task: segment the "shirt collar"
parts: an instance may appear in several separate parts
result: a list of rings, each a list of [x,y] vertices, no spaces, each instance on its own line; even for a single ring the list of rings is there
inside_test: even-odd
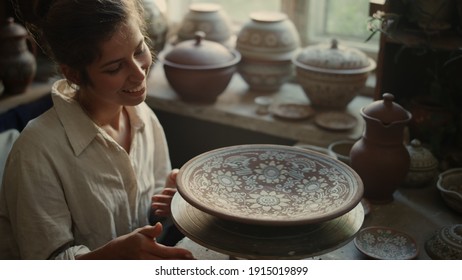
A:
[[[63,79],[55,82],[52,88],[52,97],[55,109],[60,120],[63,126],[70,144],[76,156],[80,155],[85,148],[100,134],[109,137],[106,133],[101,133],[99,128],[84,111],[78,102],[73,97],[75,94],[75,89],[69,86],[67,80]],[[142,120],[138,106],[126,107],[130,120],[131,126],[134,131],[137,131],[144,128],[144,121]]]

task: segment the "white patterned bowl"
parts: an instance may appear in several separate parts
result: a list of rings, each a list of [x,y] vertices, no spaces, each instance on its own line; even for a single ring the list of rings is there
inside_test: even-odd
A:
[[[293,58],[292,61],[296,67],[296,73],[297,79],[311,103],[313,107],[337,109],[344,109],[357,95],[359,91],[365,87],[370,72],[376,68],[376,62],[358,50],[340,44],[335,39],[329,44],[325,44],[313,45],[306,47]]]
[[[220,218],[245,223],[276,226],[310,224],[328,221],[344,214],[356,207],[361,200],[363,193],[363,185],[361,179],[352,168],[326,155],[306,149],[288,146],[263,144],[253,144],[224,147],[204,153],[190,160],[182,166],[178,175],[178,191],[185,200],[197,209]]]
[[[444,172],[439,175],[437,183],[437,187],[439,190],[444,200],[449,207],[458,212],[462,214],[462,168],[453,168]]]

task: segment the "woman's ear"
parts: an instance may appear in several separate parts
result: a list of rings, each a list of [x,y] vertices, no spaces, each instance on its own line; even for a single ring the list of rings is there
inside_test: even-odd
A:
[[[76,70],[66,65],[60,65],[61,71],[67,80],[74,84],[78,86],[80,86],[81,82],[81,77],[80,73]]]

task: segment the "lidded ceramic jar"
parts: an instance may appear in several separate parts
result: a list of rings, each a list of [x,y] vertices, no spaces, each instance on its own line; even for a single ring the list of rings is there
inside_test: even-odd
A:
[[[410,144],[406,146],[410,156],[410,167],[407,175],[405,181],[405,186],[414,187],[424,186],[424,185],[432,180],[437,175],[438,161],[429,150],[422,146],[422,143],[417,139],[413,139]]]
[[[179,43],[163,57],[164,70],[167,80],[176,93],[186,102],[209,103],[215,102],[217,97],[225,90],[236,70],[236,66],[240,60],[241,56],[237,51],[227,48],[219,43],[204,39],[205,35],[203,32],[196,32],[196,38]]]
[[[425,249],[430,258],[438,260],[462,260],[462,224],[453,224],[441,227],[430,239],[426,241],[425,245]]]
[[[19,24],[15,23],[13,18],[8,18],[3,24],[0,29],[0,78],[3,82],[5,94],[16,94],[23,93],[32,82],[36,72],[36,60],[34,55],[29,51],[27,42],[29,35],[26,29]]]
[[[238,71],[251,90],[259,92],[273,92],[279,90],[280,87],[294,76],[294,69],[291,62],[292,58],[298,50],[300,45],[300,40],[298,32],[292,21],[288,18],[286,14],[280,12],[260,11],[249,14],[249,19],[241,28],[237,36],[236,49],[242,54],[242,60],[239,64]]]
[[[358,93],[365,86],[369,73],[375,69],[376,65],[375,61],[368,57],[362,52],[357,49],[340,44],[335,38],[328,44],[322,44],[309,46],[304,49],[292,59],[296,67],[296,73],[297,79],[311,103],[313,107],[337,109],[344,109],[353,99]]]
[[[362,136],[352,147],[350,153],[350,162],[351,166],[360,176],[364,184],[364,197],[374,203],[386,203],[392,201],[394,192],[404,180],[408,172],[410,164],[410,156],[404,144],[404,128],[411,118],[411,114],[398,104],[394,102],[394,96],[389,93],[385,93],[382,100],[377,100],[362,108],[360,112],[365,121],[365,128]]]
[[[189,12],[184,17],[177,33],[177,42],[194,39],[196,31],[201,31],[205,33],[205,39],[212,41],[217,42],[229,47],[233,46],[233,34],[231,21],[229,17],[219,4],[207,3],[194,3],[189,6]]]

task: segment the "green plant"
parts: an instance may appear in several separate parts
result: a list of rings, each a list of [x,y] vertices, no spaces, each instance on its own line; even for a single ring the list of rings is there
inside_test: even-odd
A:
[[[372,16],[368,18],[367,25],[367,29],[372,33],[366,38],[365,42],[366,42],[373,38],[377,33],[381,33],[389,37],[393,37],[393,33],[398,25],[400,20],[402,16],[398,14],[394,13],[387,13],[383,11],[379,10],[372,14]]]

